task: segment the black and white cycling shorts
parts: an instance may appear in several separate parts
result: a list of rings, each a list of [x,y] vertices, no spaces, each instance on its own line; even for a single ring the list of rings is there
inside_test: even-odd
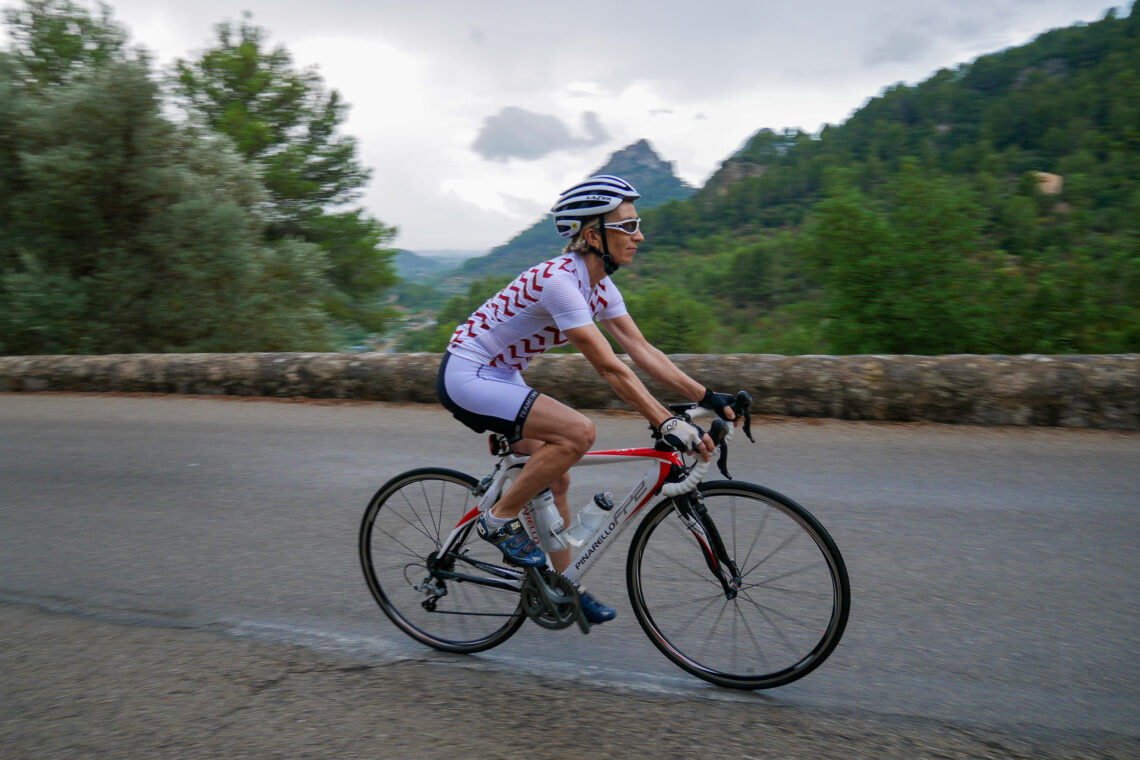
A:
[[[522,427],[539,393],[526,385],[519,371],[511,368],[495,367],[474,361],[449,353],[445,353],[437,379],[437,393],[441,402],[459,421],[479,433],[489,430],[505,435],[512,439],[522,439]]]

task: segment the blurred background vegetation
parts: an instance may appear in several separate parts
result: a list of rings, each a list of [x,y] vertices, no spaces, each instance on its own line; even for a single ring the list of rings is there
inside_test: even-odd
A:
[[[650,340],[671,353],[1111,353],[1140,351],[1140,13],[1048,32],[1033,42],[939,72],[916,86],[891,86],[844,122],[815,134],[761,129],[697,191],[671,176],[623,169],[621,151],[602,169],[625,174],[647,194],[639,207],[648,241],[617,279],[631,311]],[[395,231],[353,204],[369,177],[352,138],[339,133],[347,105],[311,71],[303,71],[251,21],[219,25],[214,46],[164,80],[104,7],[97,17],[65,0],[28,0],[5,17],[10,44],[0,55],[0,353],[334,350],[369,340],[407,351],[441,351],[455,326],[524,267],[559,253],[561,242],[546,219],[462,269],[398,281],[391,244]]]
[[[194,61],[180,61],[170,81],[157,75],[145,51],[128,48],[126,31],[115,23],[106,5],[97,17],[67,0],[30,0],[5,14],[10,47],[0,57],[0,347],[6,354],[287,350],[328,350],[384,329],[391,314],[383,296],[396,280],[388,245],[395,231],[352,205],[370,174],[358,161],[355,140],[338,133],[347,106],[312,71],[296,69],[284,48],[269,48],[265,32],[246,19],[238,26],[219,24],[215,45]]]

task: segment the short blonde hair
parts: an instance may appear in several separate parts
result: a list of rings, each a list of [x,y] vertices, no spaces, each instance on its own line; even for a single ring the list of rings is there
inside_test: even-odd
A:
[[[584,223],[579,230],[564,248],[563,253],[572,253],[570,252],[583,253],[587,252],[591,249],[585,238],[585,234],[586,230],[598,227],[601,221],[601,216],[594,216]]]

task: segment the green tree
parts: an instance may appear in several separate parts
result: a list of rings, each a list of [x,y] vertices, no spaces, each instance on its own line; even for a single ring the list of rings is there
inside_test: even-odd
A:
[[[316,69],[298,70],[285,47],[269,48],[267,30],[253,25],[247,14],[236,28],[229,22],[217,25],[215,45],[192,61],[178,61],[175,88],[179,101],[194,123],[232,138],[240,153],[258,168],[269,193],[265,233],[267,240],[295,239],[317,244],[329,261],[329,289],[324,308],[340,324],[380,332],[391,313],[383,304],[385,293],[397,280],[392,262],[395,252],[386,248],[397,232],[359,209],[344,210],[358,198],[371,173],[358,161],[356,140],[339,132],[348,110],[337,90],[327,91]]]
[[[98,4],[99,17],[94,18],[83,8],[67,0],[26,0],[23,8],[10,8],[5,11],[12,53],[20,62],[20,86],[30,89],[40,89],[52,85],[61,85],[95,73],[105,64],[125,59],[127,31],[112,19],[111,9],[104,3]],[[141,51],[136,51],[135,56],[145,58]]]
[[[259,209],[266,197],[256,175],[223,138],[198,134],[164,120],[160,95],[145,57],[129,57],[123,45],[88,61],[74,51],[99,49],[99,41],[119,34],[69,3],[34,3],[8,17],[18,40],[41,40],[33,44],[16,44],[12,54],[0,54],[0,161],[4,167],[0,208],[0,352],[41,353],[270,350],[328,348],[330,338],[318,298],[324,289],[325,262],[317,246],[295,242],[265,243]],[[64,36],[36,37],[43,30],[91,31],[93,42]],[[46,39],[59,39],[61,62],[52,63]],[[53,72],[51,82],[36,72]]]
[[[657,285],[641,292],[629,293],[625,295],[628,310],[649,342],[665,353],[705,353],[713,348],[712,334],[715,318],[714,310],[706,304],[667,286]]]
[[[839,352],[937,354],[988,350],[991,339],[985,328],[990,300],[981,215],[968,189],[908,164],[894,186],[890,213],[879,212],[860,192],[840,183],[819,207],[813,224],[811,244],[824,285],[829,321],[827,333]]]
[[[885,345],[891,340],[890,300],[883,292],[884,283],[890,276],[890,227],[884,216],[873,207],[869,199],[848,183],[837,181],[824,201],[817,206],[808,228],[809,236],[805,243],[824,287],[826,321],[824,327],[825,335],[837,351],[855,353],[886,349]]]

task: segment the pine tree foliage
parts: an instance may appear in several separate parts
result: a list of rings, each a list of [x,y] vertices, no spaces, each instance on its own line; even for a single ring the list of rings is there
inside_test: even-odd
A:
[[[345,329],[381,332],[391,315],[384,303],[386,291],[396,282],[392,251],[386,247],[397,233],[358,208],[346,210],[357,199],[371,172],[360,164],[356,139],[339,133],[349,108],[336,90],[327,91],[316,69],[298,70],[285,47],[270,47],[266,30],[253,24],[248,14],[237,27],[228,22],[217,25],[215,44],[192,61],[178,61],[175,88],[181,104],[193,121],[208,130],[230,136],[240,153],[258,169],[268,191],[266,240],[295,239],[318,245],[331,265],[325,309]]]
[[[173,124],[163,117],[163,101],[145,56],[126,49],[126,34],[113,23],[105,7],[99,19],[66,0],[35,0],[7,16],[14,40],[10,53],[0,52],[0,304],[0,352],[12,354],[321,349],[332,346],[328,320],[320,306],[329,266],[319,246],[288,240],[266,242],[261,211],[268,199],[264,186],[227,139]]]

